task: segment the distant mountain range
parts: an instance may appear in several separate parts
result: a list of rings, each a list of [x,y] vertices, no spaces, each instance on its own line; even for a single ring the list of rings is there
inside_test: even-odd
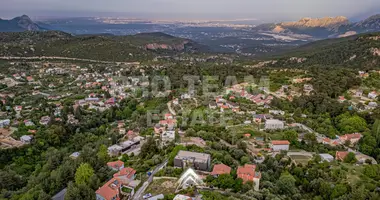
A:
[[[0,19],[0,31],[3,32],[12,32],[31,31],[37,31],[46,30],[46,29],[41,27],[35,23],[26,15],[21,15],[23,16],[16,17],[10,20],[6,20]]]
[[[51,19],[41,22],[33,22],[28,16],[24,15],[10,20],[0,20],[0,32],[46,31],[51,30],[61,31],[81,37],[75,37],[83,39],[88,36],[103,36],[109,39],[117,35],[131,35],[128,39],[132,39],[139,33],[136,41],[145,41],[141,38],[147,38],[148,41],[154,38],[160,38],[159,42],[153,41],[146,44],[141,44],[145,50],[152,51],[199,52],[235,53],[246,56],[259,56],[274,55],[300,46],[318,40],[332,38],[341,38],[363,33],[380,32],[380,15],[375,15],[358,22],[351,22],[345,17],[305,18],[295,22],[287,22],[263,24],[255,27],[243,27],[239,28],[233,27],[197,27],[174,23],[166,24],[159,24],[132,22],[125,24],[114,24],[104,23],[94,18]],[[180,38],[187,38],[179,41],[170,35]],[[177,41],[168,45],[167,41]]]
[[[148,60],[152,59],[157,56],[170,56],[185,53],[193,53],[208,52],[209,50],[207,46],[200,45],[192,40],[174,37],[166,34],[157,32],[153,33],[145,33],[125,36],[103,35],[82,35],[74,36],[65,32],[55,31],[25,31],[23,32],[0,32],[0,56],[11,57],[55,56],[62,57],[89,59],[108,61],[125,61]]]
[[[354,23],[349,21],[346,17],[341,16],[337,17],[330,17],[311,19],[313,18],[303,18],[296,22],[290,22],[276,23],[264,24],[260,25],[255,28],[256,31],[267,31],[279,34],[296,34],[305,35],[320,39],[326,38],[343,37],[361,33],[375,32],[380,31],[380,13],[379,15],[375,15],[368,18],[359,22]]]

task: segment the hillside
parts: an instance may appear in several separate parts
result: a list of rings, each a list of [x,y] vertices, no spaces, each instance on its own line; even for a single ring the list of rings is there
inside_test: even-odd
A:
[[[3,48],[0,49],[0,56],[19,56],[23,57],[38,56],[52,56],[81,58],[110,61],[137,61],[143,59],[149,59],[156,55],[170,55],[183,52],[202,52],[207,51],[207,47],[198,44],[190,40],[175,37],[161,33],[143,34],[128,36],[96,35],[89,35],[73,36],[66,33],[55,31],[46,31],[44,32],[38,32],[0,33],[0,44]]]
[[[291,66],[309,66],[313,65],[332,66],[345,66],[361,68],[370,67],[377,67],[380,62],[380,33],[371,33],[369,34],[361,34],[343,38],[322,40],[307,44],[295,49],[276,56],[271,57],[270,59],[276,59],[279,61],[274,65],[279,66],[285,66],[291,64]]]
[[[380,15],[375,15],[370,17],[359,22],[351,22],[345,17],[341,16],[335,17],[313,18],[303,18],[298,21],[292,22],[287,22],[258,25],[255,29],[261,31],[268,31],[276,33],[289,34],[301,34],[310,36],[321,39],[326,38],[330,38],[343,37],[355,34],[362,33],[366,33],[380,31]]]
[[[35,23],[26,15],[21,15],[23,16],[16,17],[10,20],[6,20],[0,19],[0,31],[3,32],[11,32],[30,31],[40,31],[45,29],[41,27]]]

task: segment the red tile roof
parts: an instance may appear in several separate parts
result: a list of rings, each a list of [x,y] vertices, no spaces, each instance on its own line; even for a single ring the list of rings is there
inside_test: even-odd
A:
[[[272,145],[288,145],[291,143],[289,141],[285,140],[274,140],[270,143],[272,143]]]
[[[255,174],[256,165],[253,165],[247,164],[243,166],[239,166],[237,170],[237,174],[238,178],[244,179],[243,180],[244,182],[251,181],[253,181],[255,177],[256,172]]]
[[[336,160],[340,160],[343,161],[346,156],[347,156],[349,152],[347,151],[337,151],[336,154]]]
[[[356,139],[360,139],[361,138],[361,134],[359,133],[356,133],[352,134],[346,134],[340,137],[340,139],[347,140]]]
[[[136,172],[137,171],[132,168],[128,167],[126,168],[121,169],[119,172],[118,172],[113,175],[116,179],[116,177],[125,176],[129,179],[131,179],[135,174]]]
[[[120,200],[119,193],[119,189],[121,185],[121,183],[118,179],[114,178],[113,178],[110,180],[96,191],[97,192],[95,193],[100,195],[107,200],[111,200],[115,197],[117,197],[113,200]]]
[[[123,162],[119,160],[118,161],[110,162],[107,163],[107,166],[115,169],[119,169],[120,167],[124,166],[124,162]]]
[[[217,175],[226,174],[230,174],[231,170],[232,169],[228,166],[223,164],[216,164],[218,165],[214,165],[213,172],[212,170],[211,175]]]
[[[324,138],[323,141],[323,142],[330,143],[332,141],[328,138]]]

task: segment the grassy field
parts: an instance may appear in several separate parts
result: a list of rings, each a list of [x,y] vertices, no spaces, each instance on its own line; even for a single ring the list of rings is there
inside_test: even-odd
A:
[[[304,165],[308,163],[308,161],[312,159],[312,157],[304,155],[290,155],[289,157],[298,164],[299,164],[299,163]]]
[[[151,184],[147,189],[146,193],[150,193],[154,196],[155,195],[164,194],[171,194],[175,193],[176,187],[176,180],[168,179],[166,179],[162,178],[164,179],[154,180]]]

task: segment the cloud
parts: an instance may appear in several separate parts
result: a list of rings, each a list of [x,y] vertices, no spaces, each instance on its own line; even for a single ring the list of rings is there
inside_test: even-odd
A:
[[[216,16],[221,17],[225,16],[265,18],[282,19],[295,19],[306,16],[313,17],[333,16],[342,15],[350,17],[359,15],[375,8],[380,8],[380,1],[376,0],[275,0],[11,0],[1,0],[0,7],[0,11],[23,11],[30,12],[41,11],[45,12],[54,11],[82,11],[83,13],[104,12],[131,13],[143,13],[149,15],[151,14],[176,17],[189,16],[199,17],[200,16]]]

